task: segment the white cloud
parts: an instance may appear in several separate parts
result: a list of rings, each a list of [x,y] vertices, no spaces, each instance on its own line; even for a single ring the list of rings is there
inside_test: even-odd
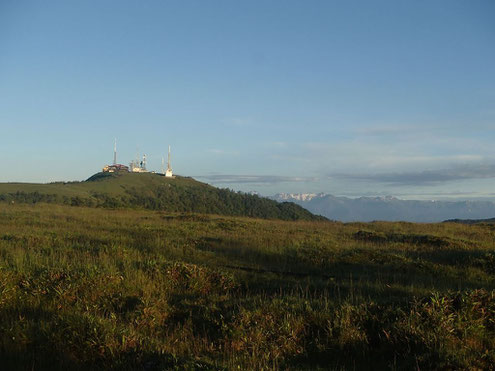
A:
[[[215,148],[211,149],[208,149],[207,152],[217,155],[226,156],[237,156],[241,153],[238,151],[231,151],[220,149]]]
[[[289,176],[267,175],[235,175],[215,174],[213,175],[195,176],[199,179],[202,179],[210,182],[214,184],[242,184],[246,183],[259,184],[271,184],[291,182],[315,182],[319,179],[315,177],[299,177]]]

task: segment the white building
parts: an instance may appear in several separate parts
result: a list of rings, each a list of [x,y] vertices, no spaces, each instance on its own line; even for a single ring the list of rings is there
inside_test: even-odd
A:
[[[130,172],[141,173],[148,172],[146,168],[147,159],[145,154],[144,156],[143,154],[143,158],[141,161],[137,160],[131,161],[129,168],[130,168]]]

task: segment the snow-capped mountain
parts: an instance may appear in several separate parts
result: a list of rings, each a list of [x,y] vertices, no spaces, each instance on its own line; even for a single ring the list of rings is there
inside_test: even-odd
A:
[[[352,221],[371,221],[376,220],[422,222],[437,222],[449,219],[486,219],[495,217],[495,203],[490,201],[430,201],[402,200],[392,196],[378,197],[363,197],[357,198],[337,197],[323,193],[305,193],[297,194],[281,193],[270,198],[282,202],[294,202],[316,214],[322,215],[330,219],[347,222]]]
[[[319,198],[324,197],[328,194],[322,193],[280,193],[273,196],[273,199],[275,199],[279,201],[309,201],[315,198]]]

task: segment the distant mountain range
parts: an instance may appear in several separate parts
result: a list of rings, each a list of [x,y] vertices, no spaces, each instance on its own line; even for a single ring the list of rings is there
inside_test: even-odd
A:
[[[377,220],[390,221],[431,222],[438,222],[450,219],[487,219],[495,217],[495,203],[490,201],[432,201],[402,200],[392,196],[382,197],[363,197],[357,198],[337,197],[323,193],[302,193],[296,194],[280,193],[271,198],[280,202],[293,202],[305,208],[315,214],[324,216],[330,219],[347,222],[352,221],[361,221],[365,222]]]

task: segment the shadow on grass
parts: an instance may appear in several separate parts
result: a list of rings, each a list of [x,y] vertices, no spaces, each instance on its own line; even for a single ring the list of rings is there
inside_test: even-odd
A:
[[[4,328],[0,329],[0,365],[2,370],[149,370],[168,370],[187,369],[214,370],[219,369],[210,364],[193,359],[176,357],[167,353],[152,352],[135,348],[124,350],[110,350],[105,340],[105,329],[83,316],[72,315],[66,316],[39,309],[24,308],[15,310],[0,310],[0,317],[4,323],[15,323],[22,319],[23,325],[29,329],[16,333],[15,326],[9,329]],[[27,342],[24,336],[27,333],[31,334]]]
[[[318,291],[331,289],[340,290],[339,294],[343,296],[354,293],[377,300],[402,297],[411,299],[415,294],[421,295],[428,291],[441,290],[439,291],[485,288],[490,289],[495,288],[495,280],[490,275],[495,269],[495,257],[483,250],[452,248],[434,248],[427,245],[424,251],[416,249],[410,251],[393,249],[350,249],[336,254],[329,250],[306,249],[300,253],[294,248],[267,251],[251,246],[244,246],[242,241],[231,240],[227,241],[216,238],[204,238],[195,246],[198,250],[210,252],[224,259],[219,259],[218,267],[226,268],[239,273],[246,278],[241,281],[249,282],[249,290],[268,293],[278,290],[296,288],[305,286]],[[484,281],[480,283],[479,276],[471,277],[468,268],[480,268],[486,273]]]
[[[409,370],[438,369],[442,363],[441,356],[438,351],[425,344],[421,337],[412,335],[405,342],[393,343],[379,337],[379,332],[367,332],[372,337],[343,346],[335,345],[326,349],[308,348],[307,353],[296,355],[287,359],[283,364],[283,368],[302,370],[322,370],[326,369],[341,370],[385,370],[389,369],[398,370]]]
[[[64,354],[47,351],[40,351],[34,352],[31,348],[23,352],[0,352],[0,359],[2,370],[30,371],[35,370],[51,371],[58,370],[62,371],[111,370],[137,370],[150,371],[173,370],[223,370],[208,363],[192,359],[177,358],[170,354],[162,354],[155,352],[139,352],[133,351],[122,353],[102,359],[96,359],[92,361],[81,361],[67,358]]]

